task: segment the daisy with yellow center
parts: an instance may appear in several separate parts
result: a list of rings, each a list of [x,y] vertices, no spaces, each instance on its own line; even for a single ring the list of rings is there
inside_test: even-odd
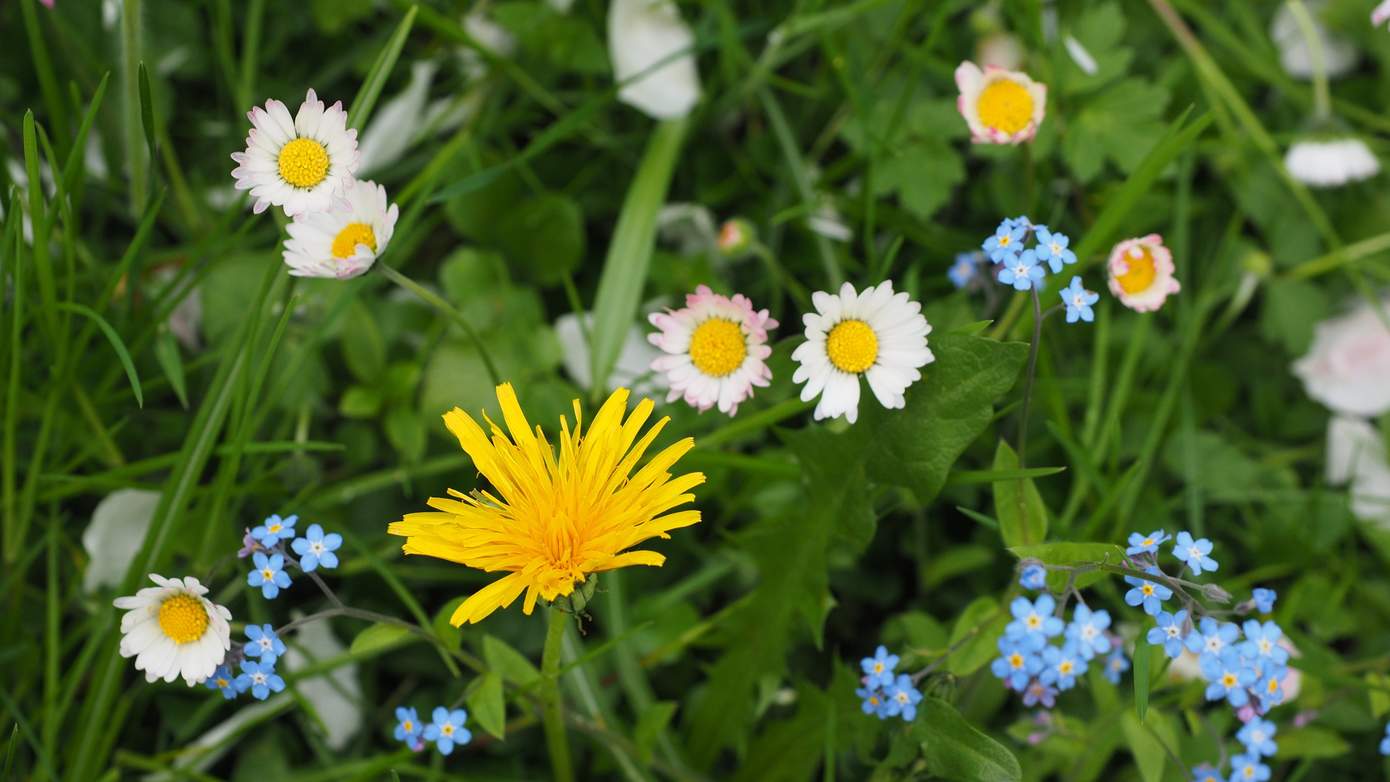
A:
[[[283,255],[291,275],[343,279],[364,274],[385,250],[392,236],[398,216],[398,205],[389,204],[384,186],[365,180],[353,180],[328,210],[300,215],[287,228],[290,238],[286,240]]]
[[[649,321],[661,331],[648,335],[649,341],[665,353],[652,361],[651,370],[665,375],[670,387],[667,402],[680,398],[702,412],[717,405],[720,412],[735,416],[739,404],[752,397],[754,387],[767,387],[772,374],[766,362],[772,351],[767,344],[767,332],[779,325],[766,310],[754,311],[751,302],[740,293],[730,297],[715,293],[707,286],[702,285],[686,298],[686,307],[649,315]]]
[[[325,210],[353,179],[358,160],[357,131],[346,127],[346,113],[339,101],[328,108],[311,88],[293,118],[284,103],[271,99],[263,107],[256,106],[247,114],[253,126],[246,137],[246,149],[231,156],[238,165],[233,171],[236,190],[249,190],[254,199],[254,211],[259,214],[271,205],[281,206],[289,217]]]
[[[973,62],[964,61],[955,70],[955,80],[959,90],[958,109],[967,122],[974,143],[1018,144],[1032,139],[1044,118],[1047,93],[1046,86],[1032,80],[1027,74],[987,65],[983,70]]]
[[[1163,244],[1162,237],[1156,233],[1125,240],[1114,246],[1107,264],[1110,291],[1126,306],[1136,311],[1147,312],[1159,309],[1169,295],[1179,292],[1181,286],[1174,276],[1175,269],[1171,253]]]
[[[128,611],[121,620],[122,639],[119,650],[122,657],[135,657],[135,668],[145,672],[147,681],[163,680],[169,683],[181,676],[190,687],[214,675],[230,647],[230,611],[204,598],[208,590],[196,578],[170,579],[150,573],[150,579],[159,586],[140,589],[135,595],[116,598],[114,607]]]
[[[662,566],[665,557],[655,552],[629,549],[653,538],[669,538],[669,531],[700,522],[699,510],[674,510],[695,500],[689,490],[706,480],[699,472],[672,477],[671,468],[695,443],[688,437],[660,451],[639,469],[637,465],[669,419],[664,418],[642,433],[654,404],[645,398],[624,419],[629,391],[619,388],[605,402],[585,432],[578,400],[574,400],[574,426],[562,416],[557,449],[526,419],[510,383],[496,389],[506,431],[484,415],[489,432],[457,407],[444,415],[444,421],[490,486],[466,493],[450,489],[451,498],[430,498],[431,512],[412,513],[389,525],[388,533],[405,537],[404,553],[436,557],[486,571],[508,573],[467,598],[450,617],[453,626],[480,621],[494,611],[508,606],[524,592],[523,612],[530,615],[538,598],[549,601],[572,594],[591,574],[632,565]]]
[[[796,348],[791,357],[800,363],[792,379],[803,384],[801,399],[805,401],[821,397],[814,412],[815,420],[844,416],[851,424],[857,420],[861,375],[868,383],[872,393],[886,409],[904,408],[906,389],[922,376],[919,369],[935,359],[926,342],[932,328],[921,313],[921,306],[902,292],[894,293],[891,280],[858,292],[846,282],[837,295],[818,291],[811,297],[817,312],[803,314],[807,341]]]

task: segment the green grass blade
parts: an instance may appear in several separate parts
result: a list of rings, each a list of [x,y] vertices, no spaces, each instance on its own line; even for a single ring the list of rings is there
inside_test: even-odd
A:
[[[418,12],[418,7],[412,6],[406,13],[373,64],[352,102],[347,116],[347,127],[360,129],[364,127],[400,55]]]
[[[146,148],[141,145],[142,120],[139,71],[143,53],[142,34],[142,0],[125,0],[120,16],[122,55],[123,132],[124,150],[129,171],[130,209],[138,209],[146,202],[149,162]]]
[[[48,125],[54,129],[62,143],[66,143],[67,133],[66,107],[42,31],[40,30],[35,0],[23,0],[20,4],[35,71],[44,103],[49,115]]]
[[[638,171],[627,193],[607,255],[595,298],[591,348],[592,396],[596,399],[602,395],[627,335],[637,316],[653,250],[657,215],[664,204],[676,161],[685,135],[686,123],[683,119],[661,123],[653,132]]]
[[[57,305],[59,309],[82,315],[96,324],[113,347],[129,381],[139,406],[143,408],[143,393],[138,375],[124,342],[116,331],[101,315],[84,305],[71,302],[63,302]]]
[[[153,172],[157,156],[157,132],[155,123],[153,102],[150,89],[148,71],[143,61],[138,64],[139,93],[141,122],[150,157],[150,165]]]
[[[65,191],[72,192],[84,169],[86,144],[89,133],[101,106],[109,83],[110,71],[103,74],[83,116],[76,135],[73,146],[64,165],[62,179]]]
[[[56,303],[56,289],[49,254],[49,221],[42,183],[35,117],[32,111],[26,111],[23,119],[22,142],[28,185],[29,213],[32,229],[33,260],[40,296],[43,321],[50,337],[56,337],[56,322],[53,314]]]

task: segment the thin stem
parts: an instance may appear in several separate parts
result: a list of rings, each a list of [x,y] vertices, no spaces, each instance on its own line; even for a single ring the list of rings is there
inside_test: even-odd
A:
[[[409,291],[456,323],[475,345],[494,385],[501,384],[501,376],[482,339],[467,320],[452,306],[437,294],[421,285],[387,264],[378,262],[375,266],[392,282]]]
[[[1331,104],[1328,73],[1322,37],[1310,12],[1302,0],[1287,0],[1287,5],[1297,24],[1308,48],[1314,96],[1314,117],[1321,122],[1331,117]]]
[[[1040,297],[1035,286],[1030,291],[1033,306],[1034,320],[1033,334],[1031,342],[1023,395],[1018,450],[1018,462],[1020,470],[1026,467],[1027,449],[1027,439],[1032,395],[1043,320]]]
[[[570,782],[574,779],[565,724],[564,708],[559,685],[559,674],[562,663],[562,652],[564,633],[568,617],[564,612],[552,606],[549,610],[548,626],[542,658],[542,690],[544,729],[553,772],[553,779],[557,782]]]

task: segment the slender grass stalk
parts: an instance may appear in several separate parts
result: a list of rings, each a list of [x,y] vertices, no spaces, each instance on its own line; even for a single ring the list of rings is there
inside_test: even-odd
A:
[[[1032,393],[1035,382],[1037,358],[1040,346],[1043,317],[1040,298],[1036,286],[1030,288],[1033,311],[1033,331],[1026,372],[1022,403],[1018,445],[1018,465],[1020,469],[1026,468],[1026,451],[1031,405]]]
[[[1314,20],[1306,5],[1300,0],[1286,0],[1287,7],[1296,21],[1307,47],[1311,69],[1314,101],[1314,118],[1320,122],[1328,120],[1332,115],[1329,81],[1322,38],[1318,33]]]
[[[379,262],[375,265],[387,279],[415,295],[459,326],[476,347],[494,385],[500,384],[503,379],[482,338],[462,314],[439,295],[411,279],[387,264]]]
[[[559,675],[562,662],[564,633],[569,620],[568,615],[557,608],[548,608],[548,624],[542,659],[542,671],[541,694],[543,702],[543,721],[548,750],[551,762],[553,779],[557,782],[573,782],[574,777],[565,723],[563,700],[559,685]]]
[[[122,53],[122,135],[129,182],[130,207],[133,211],[142,209],[146,202],[148,179],[148,165],[139,92],[138,70],[142,59],[142,0],[125,0],[120,18]]]

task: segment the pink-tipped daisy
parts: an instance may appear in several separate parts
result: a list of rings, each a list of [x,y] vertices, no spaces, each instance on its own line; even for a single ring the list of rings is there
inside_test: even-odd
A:
[[[800,395],[803,402],[821,396],[813,414],[816,420],[844,416],[851,425],[857,420],[861,375],[866,379],[874,396],[887,410],[905,407],[905,390],[922,377],[919,369],[935,359],[926,339],[932,328],[921,313],[921,306],[905,292],[894,293],[891,280],[856,292],[851,283],[844,283],[838,293],[816,292],[811,296],[816,312],[803,314],[806,341],[795,349],[791,357],[800,364],[792,381],[805,384]]]
[[[649,315],[650,322],[661,331],[647,335],[649,341],[666,354],[653,359],[651,369],[665,375],[670,386],[667,402],[680,398],[702,412],[716,405],[721,412],[734,416],[739,404],[752,397],[754,387],[767,387],[772,374],[766,362],[772,350],[767,344],[767,332],[779,325],[766,310],[755,311],[749,299],[739,293],[731,297],[713,293],[708,286],[700,285],[693,294],[687,295],[685,308]]]
[[[398,215],[398,205],[390,204],[384,187],[368,180],[353,180],[328,210],[299,215],[287,228],[290,238],[285,242],[283,257],[293,276],[300,276],[344,279],[357,276],[367,271],[386,248],[392,236]]]
[[[1175,269],[1171,253],[1163,244],[1162,237],[1156,233],[1142,237],[1127,239],[1114,246],[1107,262],[1109,289],[1126,306],[1138,312],[1148,312],[1158,310],[1169,295],[1178,293],[1181,285],[1174,277]]]
[[[1025,73],[987,65],[983,70],[973,62],[964,61],[955,70],[955,79],[959,90],[958,109],[967,122],[975,143],[1016,144],[1032,140],[1044,117],[1047,92],[1046,86],[1034,81]]]
[[[340,101],[327,108],[310,88],[297,113],[292,118],[284,103],[273,99],[267,101],[264,108],[256,106],[247,114],[253,125],[246,139],[246,150],[230,155],[239,164],[232,172],[237,190],[249,190],[255,199],[254,210],[258,214],[271,205],[281,206],[289,217],[326,210],[351,181],[358,162],[357,131],[346,127],[346,114]]]

